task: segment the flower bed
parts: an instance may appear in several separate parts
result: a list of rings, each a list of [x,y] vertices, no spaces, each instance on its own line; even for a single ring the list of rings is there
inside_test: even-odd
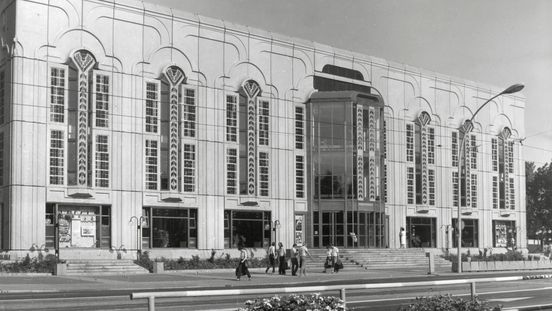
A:
[[[15,273],[53,273],[56,265],[59,262],[55,255],[50,254],[44,257],[42,253],[39,253],[37,257],[32,258],[28,255],[22,260],[8,263],[0,264],[0,272]]]
[[[238,311],[286,311],[290,310],[297,311],[317,310],[332,311],[343,311],[347,310],[342,300],[336,297],[330,296],[320,296],[319,294],[309,295],[299,295],[294,294],[287,296],[276,296],[269,298],[258,298],[254,300],[249,300],[245,302],[245,308],[239,308]]]
[[[470,299],[457,298],[450,295],[438,295],[440,296],[426,297],[420,297],[416,298],[416,302],[407,306],[403,306],[398,310],[403,311],[417,311],[436,310],[459,311],[498,311],[502,310],[502,305],[494,306],[489,306],[487,302],[477,297]]]

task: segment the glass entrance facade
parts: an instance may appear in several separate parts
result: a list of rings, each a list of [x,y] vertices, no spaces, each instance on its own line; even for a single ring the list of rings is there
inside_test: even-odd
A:
[[[432,248],[436,247],[436,218],[422,217],[406,217],[407,225],[407,246],[410,248]]]
[[[226,210],[224,213],[224,248],[237,248],[240,244],[246,247],[261,248],[267,248],[271,241],[272,237],[271,233],[275,228],[272,227],[271,218],[271,212],[267,211],[246,211]]]
[[[324,247],[331,244],[341,247],[386,247],[386,243],[383,189],[383,169],[384,165],[383,138],[383,110],[380,98],[374,95],[355,91],[341,91],[339,92],[319,92],[312,95],[308,109],[313,122],[313,131],[308,131],[314,135],[308,137],[310,148],[309,165],[312,172],[309,176],[312,184],[312,239],[313,247]],[[323,82],[322,86],[330,87]]]

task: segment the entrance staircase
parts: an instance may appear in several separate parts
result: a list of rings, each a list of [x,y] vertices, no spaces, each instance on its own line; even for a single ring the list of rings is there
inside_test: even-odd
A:
[[[344,266],[344,270],[348,271],[353,270],[359,271],[382,270],[386,269],[393,270],[402,270],[407,269],[410,271],[428,271],[429,264],[429,260],[426,256],[426,251],[420,248],[402,249],[390,249],[385,248],[381,249],[340,249],[339,254]],[[323,270],[323,266],[326,256],[326,249],[314,249],[309,251],[313,257],[307,263],[307,270],[314,271]],[[438,255],[434,255],[435,272],[451,272],[451,262],[444,259]]]
[[[424,249],[419,248],[401,249],[386,249],[345,249],[339,253],[345,260],[353,262],[367,270],[398,269],[418,270],[427,271],[429,266],[429,260]],[[434,258],[435,271],[447,272],[451,272],[451,263],[435,253]]]
[[[66,261],[67,265],[66,275],[110,275],[133,274],[146,274],[150,272],[146,269],[137,265],[132,260],[118,259],[100,259],[88,260],[70,259]]]

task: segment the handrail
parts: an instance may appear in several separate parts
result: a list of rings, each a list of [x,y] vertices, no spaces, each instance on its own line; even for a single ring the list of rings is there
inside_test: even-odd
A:
[[[476,292],[475,283],[492,282],[515,281],[537,279],[552,278],[552,275],[530,275],[528,276],[517,276],[501,277],[483,278],[465,279],[443,280],[429,281],[407,282],[374,283],[366,284],[331,285],[325,286],[304,286],[294,287],[238,289],[206,290],[175,291],[155,292],[143,292],[131,293],[131,299],[148,299],[149,311],[155,311],[155,298],[216,296],[263,294],[293,293],[306,292],[340,291],[342,301],[346,304],[345,297],[346,290],[363,289],[393,288],[404,287],[442,285],[470,284],[472,299]]]

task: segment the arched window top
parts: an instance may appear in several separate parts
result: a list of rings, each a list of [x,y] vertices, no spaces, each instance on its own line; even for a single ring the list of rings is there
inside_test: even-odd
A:
[[[472,131],[474,127],[473,123],[472,121],[468,119],[462,125],[459,130],[463,133],[468,133]]]
[[[325,73],[333,75],[352,79],[364,81],[363,74],[359,71],[348,68],[341,67],[333,65],[328,64],[323,66],[322,72]]]
[[[254,98],[261,95],[261,89],[257,82],[253,80],[248,80],[243,83],[242,87],[245,94],[248,98]]]
[[[185,83],[186,81],[186,77],[183,71],[177,66],[172,65],[166,68],[164,72],[164,74],[169,83],[174,86],[178,85],[181,83]]]
[[[429,124],[431,122],[431,118],[429,114],[425,111],[422,111],[418,117],[417,121],[418,121],[421,126],[425,126]]]
[[[86,50],[82,49],[80,50],[76,50],[71,57],[73,61],[78,68],[81,72],[86,72],[90,70],[96,64],[96,60],[92,53]]]
[[[506,127],[505,126],[501,132],[500,132],[498,136],[503,140],[505,140],[509,139],[511,135],[511,131],[510,128]]]

